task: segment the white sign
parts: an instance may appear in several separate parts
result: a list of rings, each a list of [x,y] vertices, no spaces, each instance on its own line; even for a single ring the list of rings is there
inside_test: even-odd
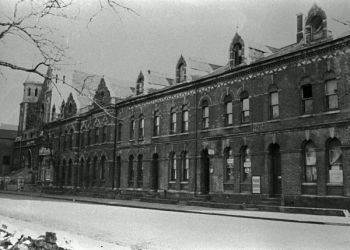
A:
[[[244,168],[250,168],[251,166],[251,162],[249,161],[245,161],[244,164]]]
[[[227,160],[227,164],[234,164],[234,159],[232,158],[228,158]]]
[[[329,177],[330,183],[337,183],[342,184],[343,182],[343,170],[335,170],[331,169],[333,170],[329,170]]]
[[[260,194],[261,192],[261,181],[260,176],[252,176],[252,193],[255,194]]]
[[[213,149],[208,149],[208,154],[210,155],[214,155],[214,153],[215,153]]]

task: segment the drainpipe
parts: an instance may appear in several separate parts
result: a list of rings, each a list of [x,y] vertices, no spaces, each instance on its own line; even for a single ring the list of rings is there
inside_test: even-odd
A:
[[[112,185],[112,189],[117,188],[119,188],[119,180],[116,179],[117,176],[119,179],[119,176],[115,173],[119,171],[116,171],[116,167],[119,167],[117,166],[116,165],[116,152],[117,146],[116,148],[117,141],[116,143],[117,127],[117,104],[115,104],[114,107],[115,114],[114,123],[114,139],[113,156],[113,169],[112,174],[113,178]]]
[[[198,155],[198,106],[197,108],[198,100],[198,93],[197,84],[195,81],[195,156],[194,173],[194,196],[196,196],[197,188],[197,173]]]

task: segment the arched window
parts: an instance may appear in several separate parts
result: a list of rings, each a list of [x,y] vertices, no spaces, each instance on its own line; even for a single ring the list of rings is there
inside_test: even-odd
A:
[[[305,143],[303,151],[304,153],[304,175],[305,173],[304,181],[307,182],[317,182],[317,164],[316,149],[314,145],[311,141],[307,141],[309,142]]]
[[[91,133],[92,134],[91,130],[88,130],[87,135],[87,144],[90,145],[91,145],[92,141],[91,137],[92,137]]]
[[[102,129],[103,131],[103,142],[106,142],[107,140],[107,125],[104,125]]]
[[[242,92],[240,96],[241,102],[241,119],[242,123],[246,123],[250,121],[250,105],[249,96],[248,92],[244,91],[245,92]]]
[[[233,110],[232,97],[230,95],[226,95],[224,100],[225,112],[225,125],[228,126],[233,124]]]
[[[270,95],[270,119],[275,119],[279,117],[279,94],[277,90],[272,90],[274,91],[271,91],[269,95]]]
[[[159,113],[160,112],[156,111],[154,113],[154,120],[153,124],[154,123],[153,127],[154,131],[153,129],[153,135],[155,136],[159,136],[160,134],[160,120]]]
[[[176,181],[177,177],[177,173],[176,158],[176,154],[174,153],[170,153],[170,159],[169,157],[170,165],[170,181]]]
[[[330,110],[337,109],[338,107],[338,90],[337,81],[334,79],[330,80],[327,80],[326,83],[326,101],[327,109]]]
[[[248,146],[243,146],[241,149],[241,153],[240,158],[241,156],[242,174],[242,181],[246,181],[250,179],[251,173],[251,159],[250,148],[249,150]]]
[[[68,133],[66,130],[63,136],[63,149],[65,150],[67,145]]]
[[[134,170],[133,166],[134,156],[132,155],[130,155],[129,158],[128,174],[128,183],[129,187],[132,187],[134,182]]]
[[[95,144],[99,143],[99,130],[100,128],[99,127],[95,127],[94,132],[94,142]]]
[[[31,94],[31,88],[28,88],[28,96],[32,95]]]
[[[182,165],[182,181],[186,181],[185,182],[189,180],[189,157],[187,152],[185,151],[182,152],[182,156],[181,163],[182,161],[181,167]]]
[[[105,156],[102,156],[101,160],[101,164],[100,177],[101,180],[105,180],[105,163],[106,159]]]
[[[130,122],[130,140],[133,140],[135,135],[135,121],[133,116],[132,115]]]
[[[74,130],[72,129],[70,130],[69,139],[69,148],[72,149],[73,145],[73,140]]]
[[[231,148],[230,147],[226,147],[224,150],[224,159],[225,173],[226,177],[225,180],[227,181],[234,180],[234,161],[233,152]]]
[[[92,174],[92,179],[94,183],[95,184],[96,184],[97,176],[97,166],[98,168],[97,164],[98,160],[97,156],[95,156],[93,161]]]
[[[207,100],[204,100],[202,103],[202,129],[210,128],[209,127],[209,104]]]
[[[234,64],[236,66],[242,63],[242,45],[240,43],[236,43],[233,48]]]
[[[142,187],[143,181],[143,165],[142,167],[143,155],[141,154],[139,155],[138,155],[137,172],[137,185],[138,187]]]
[[[119,123],[118,126],[117,140],[120,141],[122,140],[122,123]]]
[[[339,140],[335,138],[334,138],[329,141],[327,146],[328,170],[328,179],[329,183],[338,184],[343,184],[343,170],[342,153],[341,144]]]
[[[35,98],[38,94],[38,89],[36,87],[35,92]]]
[[[82,130],[80,134],[80,141],[81,147],[86,146],[84,145],[85,143],[85,131]]]
[[[316,40],[323,37],[323,20],[321,16],[319,15],[317,15],[313,17],[311,21],[311,27],[312,39],[315,40]]]
[[[306,84],[301,87],[301,91],[302,107],[302,113],[307,114],[312,113],[313,111],[313,100],[312,85],[310,84]]]
[[[144,119],[143,115],[140,115],[139,120],[139,129],[138,134],[139,132],[138,136],[141,141],[144,137]]]
[[[175,108],[172,108],[170,114],[170,132],[171,134],[176,133],[176,125],[177,119],[176,115],[177,116]]]
[[[189,128],[189,114],[188,109],[186,105],[184,105],[182,109],[182,132],[188,132]]]
[[[184,63],[181,63],[179,66],[179,82],[182,82],[186,80],[186,68]]]

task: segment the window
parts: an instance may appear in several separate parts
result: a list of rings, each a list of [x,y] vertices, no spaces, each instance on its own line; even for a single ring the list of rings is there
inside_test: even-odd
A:
[[[101,161],[101,168],[100,175],[100,179],[103,180],[105,179],[105,163],[106,159],[105,156],[102,156]]]
[[[35,98],[38,94],[38,89],[36,87],[35,92]]]
[[[143,179],[143,168],[142,163],[143,159],[143,155],[138,155],[138,159],[137,172],[137,185],[138,187],[142,187]]]
[[[305,113],[312,113],[313,111],[312,87],[313,86],[309,84],[307,85],[302,86],[301,90],[302,98],[302,112]]]
[[[331,110],[332,109],[337,109],[338,107],[338,103],[337,86],[337,81],[335,80],[330,80],[326,82],[326,99],[327,109]]]
[[[31,88],[28,88],[28,96],[32,95],[31,94]]]
[[[87,145],[91,145],[91,130],[88,130],[87,135]]]
[[[224,164],[226,171],[226,181],[234,180],[234,159],[232,149],[230,147],[226,147],[224,150]]]
[[[183,63],[179,65],[179,82],[182,82],[186,80],[186,69],[184,64]]]
[[[170,116],[171,121],[170,122],[170,133],[176,133],[176,112],[174,108],[172,108]]]
[[[83,130],[80,135],[81,141],[81,146],[84,146],[85,140],[84,141],[85,137],[85,133]]]
[[[225,105],[224,103],[225,109],[225,125],[228,126],[233,124],[233,107],[231,95],[230,97],[229,95],[225,97]]]
[[[154,115],[154,133],[153,131],[154,136],[156,136],[160,135],[160,120],[159,113],[157,110]]]
[[[314,144],[310,141],[308,142],[307,142],[304,148],[304,156],[305,176],[305,182],[316,182],[317,180],[317,173],[316,156],[316,152]]]
[[[67,144],[68,134],[66,130],[63,136],[63,148],[65,151]]]
[[[327,146],[328,160],[328,179],[329,183],[338,184],[342,185],[343,183],[343,172],[342,155],[341,142],[337,139],[335,138],[330,141],[329,141]]]
[[[182,112],[182,132],[188,132],[189,128],[189,115],[188,110],[186,106],[184,106]]]
[[[135,121],[133,117],[132,116],[130,123],[130,140],[133,140],[135,135]]]
[[[242,117],[241,118],[243,123],[249,122],[250,118],[250,105],[249,96],[247,92],[243,92],[241,95],[241,103],[242,109],[241,113]]]
[[[94,142],[95,144],[99,143],[99,127],[96,127],[95,130],[94,138]]]
[[[275,119],[279,117],[279,93],[276,91],[270,93],[270,119]]]
[[[121,141],[122,137],[122,123],[119,123],[118,126],[117,140],[120,141]]]
[[[69,136],[69,148],[71,149],[73,146],[73,140],[74,130],[72,129],[71,128],[70,133],[68,136]]]
[[[176,155],[175,153],[171,153],[170,156],[170,181],[176,181],[177,175],[176,159]]]
[[[202,128],[204,129],[209,128],[209,105],[207,100],[204,100],[202,103]]]
[[[236,66],[242,63],[242,45],[240,43],[236,43],[233,48],[234,60],[234,65]]]
[[[128,183],[129,187],[133,186],[134,178],[134,174],[133,163],[134,159],[133,155],[130,155],[129,158],[128,174]]]
[[[143,83],[144,82],[139,82],[138,84],[137,82],[136,91],[136,95],[139,95],[143,93],[144,92]]]
[[[250,149],[246,146],[244,146],[241,150],[241,160],[243,167],[242,180],[245,181],[249,180],[249,178],[251,175],[251,160]]]
[[[188,181],[189,179],[189,157],[187,152],[185,150],[182,155],[182,181]]]
[[[10,163],[10,156],[3,156],[2,164],[7,165],[11,164]]]
[[[144,119],[142,115],[140,115],[139,120],[139,129],[138,133],[139,139],[143,139],[144,137]]]
[[[103,141],[106,142],[107,140],[107,126],[105,126],[107,125],[103,126]]]

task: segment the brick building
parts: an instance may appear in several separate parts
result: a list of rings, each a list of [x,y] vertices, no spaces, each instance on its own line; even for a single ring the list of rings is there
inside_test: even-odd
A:
[[[165,76],[145,77],[141,72],[137,79],[133,97],[112,99],[103,77],[93,99],[102,105],[92,104],[87,112],[67,112],[67,103],[74,111],[74,97],[70,96],[62,109],[60,119],[45,124],[43,134],[52,139],[54,156],[53,185],[88,193],[97,192],[104,194],[108,192],[140,196],[150,194],[175,198],[191,199],[198,195],[214,201],[237,202],[256,202],[271,197],[279,197],[284,204],[305,206],[350,207],[350,111],[349,89],[350,71],[350,35],[333,38],[328,29],[326,13],[314,4],[306,17],[297,16],[297,26],[296,43],[280,48],[250,43],[236,32],[229,47],[227,64],[223,66],[216,65],[181,56],[176,65],[174,81]]]
[[[14,141],[15,137],[16,139],[17,132],[17,128],[15,128],[15,126],[7,124],[0,124],[0,176],[3,177],[9,174],[11,165],[13,149]]]

